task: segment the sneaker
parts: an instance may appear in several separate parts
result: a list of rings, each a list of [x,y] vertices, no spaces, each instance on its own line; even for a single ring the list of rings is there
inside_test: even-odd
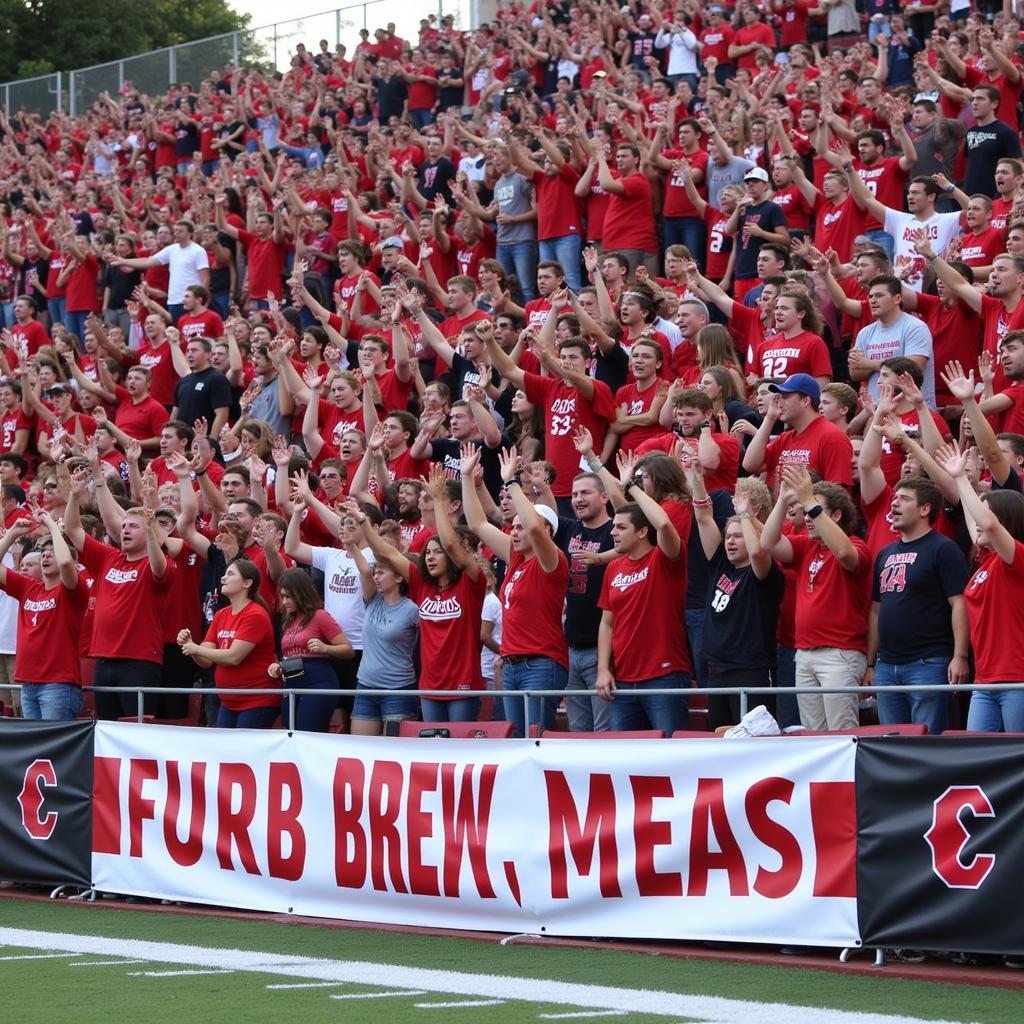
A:
[[[1003,963],[1005,967],[1013,969],[1024,969],[1024,955],[1020,954],[1015,954],[1011,955],[1003,955]]]

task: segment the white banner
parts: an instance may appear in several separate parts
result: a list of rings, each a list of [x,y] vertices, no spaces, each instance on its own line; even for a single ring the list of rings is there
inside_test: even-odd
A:
[[[458,740],[345,737],[275,731],[222,731],[98,722],[95,743],[93,885],[104,891],[277,912],[384,923],[559,935],[664,938],[849,946],[857,944],[854,743],[847,738],[652,741]]]

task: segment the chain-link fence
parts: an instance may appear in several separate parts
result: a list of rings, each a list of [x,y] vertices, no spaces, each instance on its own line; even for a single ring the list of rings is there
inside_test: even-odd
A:
[[[46,114],[64,109],[62,93],[62,77],[59,71],[51,74],[11,82],[0,85],[0,101],[6,111],[28,110],[33,113]]]
[[[161,95],[173,84],[188,83],[195,87],[215,69],[222,69],[226,64],[259,65],[271,70],[286,72],[297,45],[302,42],[313,53],[319,52],[319,41],[326,40],[331,50],[343,43],[351,53],[360,41],[359,31],[383,26],[395,20],[398,34],[415,43],[419,17],[426,12],[399,11],[387,0],[369,0],[301,18],[191,42],[73,71],[0,84],[0,101],[8,112],[23,108],[42,114],[66,110],[74,117],[86,112],[104,91],[116,96],[126,81],[145,95]],[[438,0],[436,16],[454,14],[458,26],[463,20],[463,0]]]

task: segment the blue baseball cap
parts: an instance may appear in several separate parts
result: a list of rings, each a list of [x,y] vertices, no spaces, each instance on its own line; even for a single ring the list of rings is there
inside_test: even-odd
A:
[[[799,393],[810,397],[816,401],[820,401],[820,386],[816,379],[809,374],[798,373],[790,376],[781,384],[768,384],[768,390],[774,393],[785,394]]]

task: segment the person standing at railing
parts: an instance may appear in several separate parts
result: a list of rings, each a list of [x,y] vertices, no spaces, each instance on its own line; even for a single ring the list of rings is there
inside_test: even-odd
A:
[[[230,603],[216,613],[202,642],[194,642],[189,629],[182,629],[176,638],[181,650],[202,668],[214,667],[215,684],[220,692],[221,705],[216,722],[217,728],[271,728],[277,718],[282,700],[280,694],[231,694],[232,689],[277,688],[279,684],[270,674],[271,666],[277,663],[276,640],[269,610],[259,594],[260,572],[252,562],[240,557],[228,566],[221,581],[221,593]]]
[[[473,553],[463,542],[452,525],[442,475],[436,472],[430,477],[437,536],[431,537],[415,562],[390,544],[371,527],[364,512],[358,507],[349,506],[349,514],[361,524],[365,540],[376,557],[377,563],[397,573],[408,587],[410,597],[419,609],[421,656],[420,689],[449,691],[451,696],[421,697],[421,704],[424,722],[461,722],[478,720],[481,702],[478,696],[461,696],[461,691],[484,690],[480,665],[481,621],[486,582]]]
[[[967,473],[967,456],[954,441],[935,452],[935,460],[956,482],[970,532],[979,546],[979,564],[963,592],[975,658],[975,690],[972,694],[967,723],[968,730],[983,732],[1024,732],[1024,691],[987,691],[983,683],[1024,683],[1024,666],[1017,641],[1024,631],[1024,497],[1013,490],[999,489],[979,497]]]
[[[820,481],[814,484],[806,467],[791,464],[782,466],[782,480],[776,505],[769,516],[761,536],[761,545],[780,562],[796,566],[796,682],[801,722],[809,730],[844,730],[859,726],[859,699],[856,690],[867,673],[867,629],[871,593],[870,584],[872,561],[866,543],[853,533],[857,514],[846,488],[837,483]],[[796,497],[804,508],[807,534],[785,536],[782,531],[788,505]],[[818,694],[820,687],[849,689],[849,693]]]
[[[337,689],[338,681],[329,659],[344,659],[353,657],[353,647],[334,618],[324,610],[322,600],[308,574],[300,569],[293,568],[284,570],[278,581],[278,594],[283,615],[281,640],[282,660],[269,668],[271,675],[290,688],[332,690]],[[337,694],[321,696],[308,694],[297,697],[294,728],[304,731],[327,732],[333,711],[338,705]]]
[[[502,481],[516,511],[509,534],[487,520],[475,486],[474,475],[481,456],[479,447],[463,445],[461,463],[463,506],[468,526],[507,567],[499,593],[503,610],[501,653],[503,664],[503,691],[565,690],[568,679],[568,648],[561,620],[569,578],[569,559],[554,541],[559,519],[552,506],[533,503],[519,483],[520,463],[515,445],[499,455]],[[529,721],[547,730],[553,727],[558,697],[530,698]],[[511,697],[503,700],[505,718],[514,724],[514,736],[526,737],[524,701]]]

